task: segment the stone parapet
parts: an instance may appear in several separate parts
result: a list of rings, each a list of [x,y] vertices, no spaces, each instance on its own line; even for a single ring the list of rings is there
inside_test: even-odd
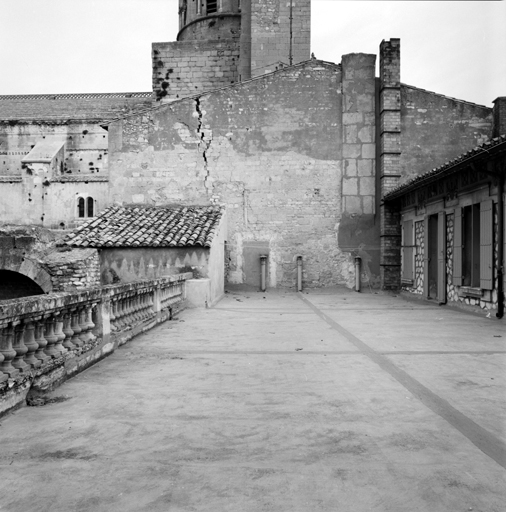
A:
[[[151,280],[93,288],[77,293],[59,293],[0,302],[0,415],[24,403],[34,401],[66,380],[108,355],[131,338],[161,322],[171,318],[175,312],[185,307],[186,301],[185,281],[193,277],[192,272]]]

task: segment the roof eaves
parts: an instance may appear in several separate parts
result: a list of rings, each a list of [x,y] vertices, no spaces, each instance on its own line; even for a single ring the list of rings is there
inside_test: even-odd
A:
[[[406,183],[401,185],[384,196],[383,201],[389,201],[394,200],[415,189],[427,184],[440,178],[454,173],[473,162],[482,158],[486,154],[490,155],[490,150],[495,154],[506,151],[506,135],[502,135],[474,148],[458,157],[442,165],[416,177]]]

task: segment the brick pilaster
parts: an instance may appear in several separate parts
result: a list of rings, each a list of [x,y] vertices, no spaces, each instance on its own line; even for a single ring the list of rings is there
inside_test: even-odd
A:
[[[388,41],[382,41],[380,48],[380,170],[380,187],[382,203],[380,208],[381,222],[380,226],[381,248],[380,262],[381,266],[381,285],[383,289],[396,289],[400,287],[400,266],[401,258],[400,249],[401,237],[399,212],[393,206],[383,203],[383,196],[398,186],[400,178],[401,132],[401,109],[400,74],[400,39],[392,39]]]

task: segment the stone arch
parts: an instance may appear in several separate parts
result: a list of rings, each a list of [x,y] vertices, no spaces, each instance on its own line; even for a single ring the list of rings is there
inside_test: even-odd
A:
[[[20,264],[8,265],[0,271],[9,271],[21,274],[35,283],[42,291],[42,293],[51,293],[53,290],[52,280],[50,275],[40,264],[33,260],[25,258]]]
[[[0,300],[7,300],[31,296],[45,294],[42,289],[35,281],[21,273],[9,270],[1,269],[0,272],[0,281],[3,285],[0,289]]]

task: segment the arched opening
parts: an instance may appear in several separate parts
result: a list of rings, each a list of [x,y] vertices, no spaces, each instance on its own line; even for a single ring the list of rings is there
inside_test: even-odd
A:
[[[40,295],[44,294],[44,290],[34,281],[28,277],[20,273],[8,270],[0,270],[0,300],[6,300],[36,295]]]
[[[95,200],[90,196],[78,196],[77,201],[77,214],[78,218],[94,217],[95,213]]]

